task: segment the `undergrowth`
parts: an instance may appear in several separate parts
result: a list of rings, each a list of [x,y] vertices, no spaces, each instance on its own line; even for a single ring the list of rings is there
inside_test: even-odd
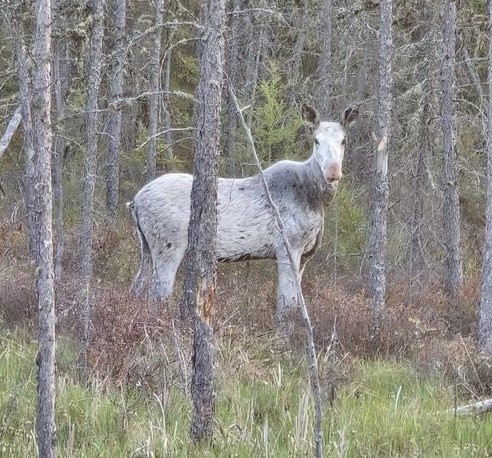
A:
[[[255,337],[255,344],[229,336],[219,340],[216,373],[216,433],[212,443],[200,446],[190,444],[188,433],[191,408],[186,385],[181,383],[178,369],[175,364],[177,348],[167,336],[143,343],[147,356],[138,351],[126,354],[128,359],[136,360],[149,357],[148,352],[161,353],[162,371],[159,383],[151,386],[138,381],[123,383],[94,374],[88,387],[78,383],[75,371],[76,352],[73,343],[62,338],[58,345],[57,403],[57,449],[59,456],[113,457],[118,456],[218,456],[304,456],[312,454],[313,412],[308,378],[303,357],[279,352],[271,336]],[[451,409],[461,398],[454,384],[439,371],[423,373],[410,364],[392,359],[365,360],[347,357],[344,362],[346,379],[339,389],[332,408],[326,402],[323,438],[326,455],[335,457],[386,456],[487,456],[491,454],[492,417],[456,418]],[[0,448],[2,456],[36,456],[34,424],[35,412],[35,343],[19,332],[13,333],[3,329],[0,333],[1,346],[0,361]],[[183,340],[182,331],[176,331]]]

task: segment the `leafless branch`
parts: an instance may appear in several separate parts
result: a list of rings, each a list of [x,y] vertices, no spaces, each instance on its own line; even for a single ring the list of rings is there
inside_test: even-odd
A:
[[[314,344],[313,330],[305,301],[302,292],[300,276],[295,266],[294,255],[285,231],[284,225],[277,207],[273,201],[269,189],[262,167],[257,154],[251,130],[247,124],[234,92],[231,86],[229,86],[230,94],[237,111],[242,126],[247,136],[247,139],[263,184],[268,201],[272,209],[287,251],[291,267],[294,274],[295,281],[299,302],[307,333],[307,353],[311,378],[312,392],[315,405],[315,434],[316,456],[321,458],[322,454],[322,401],[316,352]]]
[[[21,106],[19,105],[16,109],[8,125],[5,133],[0,140],[0,158],[1,158],[9,145],[11,140],[17,129],[22,119]]]

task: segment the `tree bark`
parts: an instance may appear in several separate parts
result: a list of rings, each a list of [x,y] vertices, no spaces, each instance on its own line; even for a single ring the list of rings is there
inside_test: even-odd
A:
[[[214,351],[213,332],[210,322],[213,309],[216,299],[216,261],[217,200],[219,143],[221,99],[223,72],[225,12],[225,0],[212,0],[202,3],[201,16],[202,26],[201,31],[202,49],[200,61],[200,77],[197,100],[197,129],[195,143],[194,177],[191,194],[191,216],[188,234],[188,249],[186,255],[185,298],[187,310],[193,314],[194,320],[193,369],[192,385],[193,415],[190,432],[192,440],[197,441],[211,440],[213,433],[213,427],[215,400],[213,381],[213,369]]]
[[[240,86],[240,74],[239,51],[241,44],[240,36],[241,32],[241,16],[239,13],[243,7],[243,0],[232,0],[230,3],[233,10],[228,23],[229,34],[227,42],[225,62],[227,78],[225,85],[232,85],[236,91]],[[224,95],[226,113],[223,125],[224,140],[223,155],[222,159],[225,163],[225,171],[227,176],[235,177],[237,172],[236,167],[236,158],[234,157],[236,146],[237,114],[229,91],[226,91]]]
[[[35,195],[34,199],[39,217],[37,230],[39,243],[37,269],[38,313],[38,339],[39,349],[37,358],[38,372],[38,401],[36,427],[39,457],[55,457],[55,437],[56,433],[55,420],[55,308],[53,260],[52,213],[51,160],[52,139],[50,110],[51,104],[51,0],[36,0],[36,33],[34,47],[34,69],[32,108],[33,135],[35,158]]]
[[[332,26],[333,0],[321,0],[320,26],[319,33],[321,44],[321,52],[318,69],[318,107],[322,119],[330,119],[332,115],[331,110],[332,109],[330,100],[331,94],[331,82],[333,77],[332,70],[331,56],[332,52]]]
[[[83,369],[87,376],[87,352],[90,340],[92,304],[91,291],[91,280],[93,271],[92,258],[92,250],[93,234],[92,219],[97,162],[97,131],[99,118],[98,113],[98,98],[101,79],[102,62],[103,24],[103,0],[94,0],[92,4],[92,12],[93,18],[90,45],[87,98],[86,103],[86,156],[84,182],[82,200],[82,211],[81,260],[82,282],[81,314],[83,329],[83,346],[81,356]]]
[[[424,200],[422,196],[425,189],[426,179],[426,158],[429,153],[430,146],[429,144],[430,134],[428,126],[429,118],[429,104],[428,87],[425,86],[420,117],[419,136],[419,143],[417,147],[415,158],[412,165],[413,199],[413,204],[411,221],[410,226],[410,242],[409,246],[410,282],[409,286],[413,290],[418,282],[418,277],[423,275],[425,262],[423,244],[424,246]],[[430,66],[426,66],[427,71]]]
[[[107,167],[106,184],[106,208],[108,217],[114,221],[117,215],[118,201],[119,177],[119,156],[121,145],[122,121],[122,106],[118,101],[123,97],[124,71],[126,60],[125,44],[126,24],[126,0],[116,0],[115,13],[115,24],[116,29],[115,36],[113,69],[111,77],[111,100],[108,118],[108,125],[107,129],[108,139]]]
[[[371,208],[370,239],[369,252],[370,256],[369,279],[370,304],[372,312],[370,331],[370,337],[374,344],[378,346],[385,305],[386,282],[385,267],[386,241],[387,212],[389,191],[388,176],[388,160],[390,149],[391,117],[391,106],[392,100],[391,96],[392,82],[391,69],[392,47],[392,32],[391,28],[392,12],[392,0],[381,0],[380,7],[379,56],[379,85],[378,108],[378,143],[376,151],[376,167],[373,184]]]
[[[12,32],[16,37],[15,41],[18,70],[19,88],[22,111],[23,139],[24,175],[22,181],[22,189],[26,215],[27,236],[30,255],[33,260],[37,262],[39,255],[37,251],[39,244],[37,240],[38,214],[36,211],[35,196],[35,158],[33,134],[31,108],[31,89],[32,85],[27,57],[24,26],[24,22],[20,11],[19,16],[15,15],[12,18]]]
[[[154,33],[153,44],[153,49],[151,55],[150,71],[149,104],[149,124],[148,131],[149,137],[147,161],[147,176],[149,181],[155,178],[156,173],[157,140],[159,115],[160,85],[160,64],[161,52],[162,30],[162,24],[164,16],[164,0],[157,0],[155,6],[154,25],[156,29]]]
[[[54,83],[53,87],[56,112],[56,134],[55,138],[52,164],[54,209],[54,222],[55,244],[54,266],[55,278],[57,281],[61,279],[62,271],[62,265],[65,242],[63,218],[64,212],[63,179],[62,181],[63,159],[68,146],[63,133],[65,106],[65,99],[69,85],[69,60],[68,55],[69,51],[68,38],[58,37],[54,44],[53,69]],[[58,30],[61,31],[62,24],[58,23]],[[60,14],[59,10],[63,7],[58,1],[60,7],[56,14]]]
[[[489,100],[488,109],[487,136],[487,189],[486,212],[486,223],[481,276],[479,329],[478,336],[479,344],[481,351],[487,355],[492,356],[492,104]],[[492,94],[492,44],[492,4],[492,0],[488,0],[489,22],[488,79],[489,94]]]
[[[443,178],[443,238],[446,251],[446,256],[444,286],[448,296],[455,298],[460,294],[463,280],[462,263],[460,249],[460,214],[458,194],[456,146],[456,122],[454,102],[456,93],[455,86],[455,55],[456,33],[456,5],[454,1],[446,0],[444,11],[443,54],[441,76],[443,93],[442,97],[441,112],[443,131],[444,165]]]

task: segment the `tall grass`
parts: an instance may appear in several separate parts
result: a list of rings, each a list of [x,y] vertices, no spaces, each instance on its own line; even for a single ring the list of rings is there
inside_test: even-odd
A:
[[[269,337],[259,337],[250,353],[245,351],[244,342],[222,341],[217,370],[217,392],[216,433],[213,443],[203,446],[193,446],[188,439],[190,403],[179,383],[164,382],[158,394],[138,383],[116,383],[109,378],[94,377],[89,387],[76,382],[74,367],[75,354],[73,345],[64,339],[59,342],[57,389],[57,449],[60,457],[114,457],[118,456],[149,457],[185,456],[198,457],[259,457],[308,456],[312,454],[312,423],[313,415],[308,376],[302,359],[271,351]],[[487,456],[492,454],[492,417],[458,418],[444,412],[455,404],[456,389],[438,373],[421,374],[402,362],[374,360],[370,361],[346,360],[348,370],[333,407],[326,407],[324,445],[327,456],[359,457],[364,456]],[[37,456],[34,430],[36,381],[35,360],[35,343],[20,335],[0,330],[0,456]]]

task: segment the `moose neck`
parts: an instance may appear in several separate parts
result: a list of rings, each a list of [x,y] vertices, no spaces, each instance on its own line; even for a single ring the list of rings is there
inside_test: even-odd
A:
[[[304,164],[306,172],[306,183],[308,183],[314,198],[326,204],[332,200],[336,192],[338,186],[338,182],[334,183],[330,183],[326,181],[322,168],[316,159],[314,152],[309,159]]]

